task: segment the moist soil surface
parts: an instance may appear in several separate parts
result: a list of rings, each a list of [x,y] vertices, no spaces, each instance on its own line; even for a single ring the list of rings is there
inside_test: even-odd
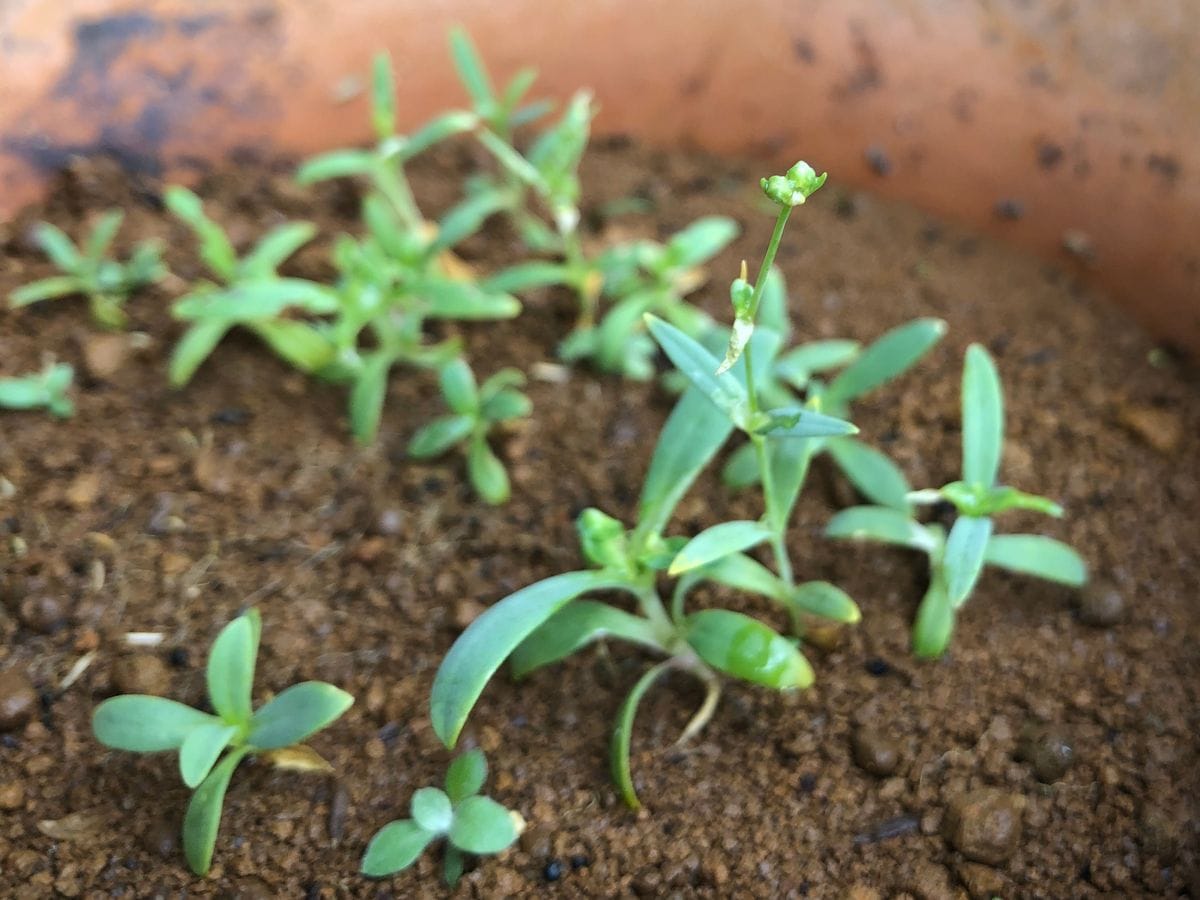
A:
[[[854,409],[864,435],[894,456],[916,486],[938,486],[957,477],[960,363],[967,342],[983,341],[996,356],[1009,400],[1004,481],[1060,499],[1069,514],[1061,521],[1012,514],[1002,531],[1038,530],[1069,541],[1088,558],[1098,588],[1086,594],[989,570],[961,616],[950,654],[937,663],[910,657],[908,630],[924,586],[924,559],[905,551],[830,543],[821,528],[855,494],[824,461],[815,467],[789,537],[799,576],[835,581],[860,602],[863,623],[806,648],[818,675],[814,689],[790,696],[731,683],[709,727],[687,747],[672,742],[703,695],[685,676],[671,676],[643,702],[635,730],[632,770],[646,809],[634,815],[619,802],[607,774],[606,749],[615,711],[649,659],[621,645],[584,652],[517,685],[501,675],[484,693],[463,738],[489,752],[489,791],[530,823],[516,848],[469,868],[454,896],[962,897],[1198,896],[1197,690],[1200,685],[1196,513],[1200,506],[1200,383],[1073,276],[908,210],[829,186],[795,215],[780,256],[799,337],[871,339],[915,315],[945,317],[950,334],[915,370]],[[442,653],[480,609],[529,582],[580,566],[573,517],[593,504],[630,522],[654,440],[673,400],[658,386],[541,365],[529,388],[536,413],[497,442],[513,478],[513,501],[491,509],[471,494],[459,455],[420,465],[403,458],[408,437],[442,407],[433,377],[421,371],[394,371],[379,442],[361,449],[348,438],[342,391],[296,375],[246,334],[227,339],[184,391],[167,387],[164,363],[178,331],[168,304],[201,270],[190,235],[161,211],[157,186],[98,163],[76,164],[45,205],[0,228],[0,295],[51,270],[30,240],[32,222],[47,217],[78,238],[97,211],[118,204],[129,212],[117,249],[144,235],[163,236],[175,278],[132,299],[133,343],[96,332],[80,299],[0,312],[0,375],[36,370],[48,353],[77,366],[77,416],[61,424],[38,412],[0,416],[0,529],[4,553],[0,638],[0,896],[441,897],[437,851],[399,877],[371,883],[355,873],[368,839],[386,822],[405,815],[412,790],[440,781],[449,758],[428,724],[428,690]],[[337,774],[294,773],[247,762],[232,781],[210,877],[187,872],[177,838],[187,796],[172,757],[108,752],[90,736],[91,708],[115,692],[148,691],[203,705],[205,652],[219,629],[248,604],[264,617],[257,699],[304,679],[329,680],[358,698],[346,717],[310,742]],[[745,227],[694,301],[727,319],[727,284],[742,256],[758,260],[773,221],[755,189],[759,169],[606,142],[584,164],[590,236],[666,236],[701,214],[729,213]],[[323,235],[287,266],[289,273],[328,280],[331,237],[354,226],[358,198],[349,183],[301,190],[283,167],[250,162],[206,176],[198,190],[242,246],[284,218],[311,218]],[[477,371],[550,363],[574,319],[571,296],[550,290],[532,293],[520,319],[462,329]],[[733,495],[708,471],[677,510],[674,534],[760,513],[754,492]],[[454,147],[415,166],[414,183],[428,210],[446,207],[475,156]],[[485,271],[521,257],[502,224],[467,242],[462,255]],[[756,599],[711,592],[696,598],[786,622]],[[130,647],[128,632],[160,635],[157,646]]]

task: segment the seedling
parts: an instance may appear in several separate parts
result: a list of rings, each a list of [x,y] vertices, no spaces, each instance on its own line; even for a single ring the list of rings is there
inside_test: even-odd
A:
[[[172,314],[189,325],[173,351],[169,368],[170,383],[177,387],[185,385],[230,330],[238,325],[254,332],[285,359],[303,369],[311,365],[314,350],[298,331],[302,324],[283,315],[291,308],[312,314],[331,313],[338,308],[333,290],[305,279],[280,277],[276,269],[316,234],[315,226],[305,222],[286,223],[270,231],[241,259],[223,228],[206,214],[199,196],[180,186],[170,186],[164,193],[167,208],[190,228],[198,239],[200,256],[219,283],[201,281],[175,303]]]
[[[466,854],[483,856],[500,853],[512,845],[525,827],[523,818],[491,798],[479,795],[488,773],[483,751],[476,749],[463,754],[454,760],[447,773],[444,790],[434,787],[421,788],[411,798],[411,818],[393,821],[382,828],[369,843],[361,865],[362,874],[374,878],[386,877],[409,867],[432,842],[444,838],[446,842],[443,866],[445,882],[452,887],[456,884],[464,868]]]
[[[82,294],[88,298],[91,315],[98,324],[106,328],[119,329],[127,326],[128,318],[122,307],[133,292],[162,278],[167,272],[161,261],[161,245],[154,240],[137,243],[128,261],[123,263],[106,257],[124,218],[122,210],[110,210],[98,220],[84,245],[80,249],[56,226],[43,222],[36,227],[35,239],[46,254],[63,274],[35,281],[10,293],[10,305],[15,308],[45,300]]]
[[[517,369],[503,369],[485,380],[482,386],[477,386],[474,375],[465,360],[457,358],[443,366],[440,375],[441,391],[452,414],[435,420],[418,431],[409,444],[409,455],[417,459],[427,459],[440,455],[455,446],[463,446],[466,454],[469,480],[480,497],[490,504],[504,504],[510,497],[510,483],[506,470],[487,442],[488,434],[495,426],[529,415],[532,406],[527,396],[516,389],[525,383],[525,376]]]
[[[289,687],[255,711],[251,707],[252,686],[261,628],[260,615],[253,609],[230,622],[217,637],[210,652],[206,673],[209,700],[215,716],[169,699],[146,695],[121,695],[102,702],[93,713],[93,730],[98,740],[110,748],[141,753],[178,751],[181,777],[194,792],[184,818],[182,834],[185,855],[192,870],[200,876],[208,873],[219,828],[225,794],[233,773],[244,758],[297,745],[339,718],[354,703],[351,695],[324,682],[305,682]]]
[[[663,320],[651,319],[650,330],[693,384],[682,396],[660,434],[643,487],[636,525],[632,529],[597,509],[584,510],[578,521],[582,555],[591,568],[553,576],[505,597],[472,622],[449,650],[436,675],[431,698],[433,730],[452,748],[487,681],[507,658],[517,678],[561,659],[603,637],[626,640],[667,657],[641,676],[620,710],[610,752],[613,777],[625,801],[634,809],[640,805],[630,774],[630,739],[637,707],[650,686],[670,670],[683,671],[702,681],[707,697],[679,738],[684,742],[703,728],[717,706],[721,689],[720,673],[778,690],[808,687],[815,676],[796,644],[756,619],[728,609],[686,610],[686,598],[704,580],[765,595],[797,617],[803,612],[851,623],[859,618],[858,608],[843,592],[823,581],[794,586],[789,569],[782,578],[743,552],[778,536],[767,522],[738,521],[719,524],[690,539],[663,535],[675,507],[736,426],[754,436],[782,446],[808,438],[853,433],[853,425],[806,409],[764,412],[750,398],[749,359],[735,359],[718,375],[718,360],[696,342]],[[617,591],[635,598],[638,614],[582,596],[601,591]],[[677,579],[668,608],[658,591],[658,578],[663,573]],[[759,343],[775,339],[763,329]]]
[[[0,408],[16,410],[45,409],[58,419],[68,418],[74,414],[74,404],[67,393],[73,381],[73,368],[67,364],[48,364],[41,372],[15,377],[0,377]]]
[[[913,652],[921,658],[941,657],[949,645],[958,609],[970,598],[985,564],[1075,587],[1083,586],[1087,578],[1086,563],[1071,547],[1055,539],[1033,534],[993,535],[994,517],[1011,509],[1029,510],[1061,518],[1064,510],[1051,500],[997,484],[1003,442],[1004,420],[1002,386],[993,360],[981,345],[973,344],[967,349],[962,384],[962,479],[937,489],[914,492],[908,498],[917,505],[946,501],[954,506],[958,514],[947,536],[940,524],[921,524],[911,512],[877,506],[854,507],[837,514],[827,527],[827,535],[838,538],[875,541],[918,549],[929,556],[930,583],[919,608],[913,630]]]

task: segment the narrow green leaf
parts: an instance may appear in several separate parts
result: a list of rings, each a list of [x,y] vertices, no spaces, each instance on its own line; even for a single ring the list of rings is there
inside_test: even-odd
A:
[[[345,691],[324,682],[309,681],[290,686],[260,708],[253,716],[247,742],[257,749],[268,750],[288,747],[301,742],[338,719],[354,703],[354,698]]]
[[[966,353],[962,382],[962,444],[964,480],[970,484],[990,487],[995,484],[998,475],[1003,442],[1004,416],[1002,389],[994,361],[981,344],[971,344]]]
[[[489,422],[504,422],[528,416],[532,411],[532,403],[526,395],[518,391],[507,389],[498,392],[484,402],[481,412],[482,418]]]
[[[199,253],[201,258],[213,273],[223,280],[229,282],[236,276],[237,255],[224,230],[205,215],[201,199],[185,187],[174,185],[168,187],[163,194],[164,203],[173,214],[191,228],[200,243]]]
[[[450,34],[450,46],[453,63],[461,81],[478,111],[486,111],[495,103],[495,96],[493,87],[476,48],[465,30],[460,27],[454,27]]]
[[[613,779],[626,805],[634,810],[639,810],[641,805],[632,781],[630,761],[631,738],[638,705],[653,683],[670,669],[670,661],[656,664],[641,677],[627,696],[618,713],[617,720],[610,744],[610,766]]]
[[[695,388],[689,388],[675,406],[660,433],[643,486],[639,507],[637,535],[643,543],[649,536],[661,534],[679,501],[728,437],[733,427],[727,416]]]
[[[761,423],[755,422],[750,429],[753,433],[766,436],[773,440],[830,437],[857,434],[859,429],[850,422],[797,405],[771,410]]]
[[[415,459],[430,459],[440,455],[470,436],[474,428],[474,421],[469,416],[453,415],[436,419],[417,431],[408,445],[408,455]]]
[[[454,819],[454,811],[450,799],[445,792],[435,787],[424,787],[414,792],[411,802],[410,812],[413,820],[424,830],[434,834],[443,834],[448,832]]]
[[[434,318],[469,320],[488,320],[512,318],[519,314],[522,307],[517,299],[507,294],[486,292],[474,283],[438,278],[427,278],[416,286],[416,292],[428,302],[427,314]]]
[[[993,535],[988,542],[984,560],[986,564],[993,565],[1012,571],[1075,587],[1081,587],[1086,583],[1088,575],[1085,561],[1074,549],[1064,543],[1049,537],[1038,535],[1015,534],[1011,535]]]
[[[489,130],[481,129],[477,135],[477,139],[490,152],[505,169],[540,193],[546,193],[547,186],[540,172],[524,157],[501,138]]]
[[[114,697],[104,701],[96,707],[92,719],[93,731],[98,741],[110,748],[140,753],[160,752],[180,748],[190,733],[197,728],[219,722],[216,718],[173,700],[149,695],[132,694]]]
[[[706,566],[698,573],[703,579],[744,591],[759,594],[778,600],[783,600],[787,593],[787,585],[776,575],[756,560],[741,553],[732,553]]]
[[[928,589],[919,606],[913,628],[912,638],[913,653],[920,659],[934,659],[943,655],[949,644],[955,622],[955,611],[947,596],[943,575],[935,571]]]
[[[830,439],[825,445],[839,467],[860,493],[873,502],[902,511],[909,511],[911,507],[907,498],[911,488],[903,473],[885,454],[860,441],[845,437]]]
[[[515,264],[483,280],[480,286],[488,292],[515,293],[534,288],[567,283],[570,270],[562,264],[538,261]]]
[[[268,278],[275,275],[276,269],[316,235],[317,227],[310,222],[292,222],[275,227],[259,240],[253,248],[238,265],[239,277],[248,279],[261,278]]]
[[[740,227],[734,219],[723,216],[706,216],[690,224],[670,238],[667,244],[668,255],[674,265],[683,268],[688,268],[699,265],[717,254],[739,235]]]
[[[826,528],[826,537],[874,541],[907,547],[931,554],[937,550],[941,542],[935,534],[905,513],[893,508],[876,506],[858,506],[841,511],[832,518]]]
[[[316,156],[304,162],[297,171],[296,178],[300,184],[305,185],[334,178],[355,176],[369,173],[375,164],[375,157],[369,152],[360,150],[347,149],[333,151]]]
[[[533,584],[506,597],[488,609],[471,623],[446,654],[435,677],[430,700],[432,728],[447,747],[454,746],[470,712],[487,682],[503,662],[524,639],[565,605],[584,593],[623,586],[622,581],[609,573],[582,571],[558,575]]]
[[[495,854],[507,849],[518,838],[518,831],[513,817],[505,807],[490,798],[476,795],[466,798],[455,807],[453,821],[449,833],[449,839],[454,846],[461,850],[478,855]]]
[[[373,58],[372,71],[371,118],[373,127],[380,140],[396,135],[396,108],[395,85],[390,58],[387,53],[379,53]]]
[[[910,368],[934,346],[946,332],[946,323],[939,319],[926,318],[912,321],[891,330],[865,349],[860,356],[833,380],[826,392],[829,404],[833,407],[852,401],[898,376]]]
[[[705,662],[725,673],[746,681],[781,690],[810,687],[815,677],[810,665],[793,643],[759,621],[743,614],[724,609],[708,609],[694,613],[687,618],[686,641]]]
[[[647,647],[662,650],[662,644],[652,624],[647,620],[602,602],[580,599],[571,602],[554,614],[515,648],[510,657],[513,676],[519,679],[542,667],[563,659],[597,640],[612,637]]]
[[[1013,509],[1029,510],[1057,518],[1062,518],[1064,511],[1061,506],[1048,498],[1023,492],[1007,485],[989,489],[982,505],[990,516]]]
[[[477,436],[469,444],[467,462],[469,480],[481,499],[490,504],[497,505],[507,502],[511,494],[511,488],[507,472],[483,436]]]
[[[196,788],[207,776],[221,754],[239,730],[236,726],[214,721],[196,727],[190,731],[180,747],[179,765],[183,781],[190,788]]]
[[[990,518],[958,516],[947,538],[942,564],[945,574],[947,598],[953,609],[957,609],[967,600],[973,590],[983,567],[986,551],[994,524]]]
[[[775,365],[775,374],[800,389],[806,389],[813,374],[843,367],[851,363],[859,356],[861,345],[856,341],[834,339],[807,343],[799,346],[780,356]]]
[[[704,396],[727,416],[734,425],[744,428],[747,422],[748,408],[746,389],[733,373],[727,371],[718,376],[719,361],[701,345],[674,326],[648,313],[645,318],[649,331],[672,362]]]
[[[35,227],[34,238],[41,248],[55,265],[64,272],[76,272],[82,263],[82,259],[76,247],[69,237],[58,227],[46,222],[41,222]]]
[[[215,640],[210,651],[206,672],[207,687],[212,707],[226,723],[238,725],[250,722],[252,714],[251,698],[258,645],[256,624],[257,610],[250,610],[225,626]]]
[[[11,308],[18,308],[49,299],[85,293],[85,284],[75,276],[65,275],[45,278],[26,284],[10,293],[9,300]]]
[[[294,367],[308,374],[314,374],[328,367],[337,357],[337,348],[326,334],[310,323],[292,319],[277,319],[279,320],[252,323],[248,326],[273,349],[275,353]]]
[[[833,584],[823,581],[811,581],[799,585],[792,589],[789,599],[790,605],[801,611],[845,624],[855,624],[861,620],[860,610],[849,595]]]
[[[496,193],[488,192],[466,198],[446,213],[440,221],[437,234],[431,246],[433,252],[440,252],[451,248],[478,231],[489,217],[505,208],[507,202],[505,197]]]
[[[480,404],[480,395],[472,369],[464,358],[458,357],[443,365],[439,372],[439,384],[446,403],[453,412],[463,416],[473,416],[478,413]]]
[[[268,276],[239,282],[228,288],[190,294],[176,302],[172,309],[173,317],[182,320],[226,320],[230,322],[248,322],[275,318],[291,306],[316,314],[336,313],[340,306],[336,293],[330,287],[303,279]]]
[[[183,827],[183,841],[185,856],[193,872],[200,876],[206,875],[210,867],[220,822],[225,794],[234,771],[248,752],[248,748],[236,748],[225,757],[211,772],[192,796],[186,812]]]
[[[486,779],[488,769],[484,752],[477,748],[466,752],[455,758],[448,769],[445,781],[446,792],[452,802],[456,803],[480,792]]]
[[[384,826],[370,841],[362,861],[360,871],[365,877],[375,878],[386,877],[409,867],[437,836],[424,830],[414,821],[406,819],[394,821]]]
[[[125,213],[119,209],[112,209],[103,214],[94,227],[84,246],[84,256],[91,260],[96,261],[101,259],[109,249],[124,220]]]
[[[181,387],[189,382],[197,369],[213,351],[234,324],[231,320],[197,320],[189,326],[174,348],[169,365],[169,382],[174,387]]]
[[[674,577],[717,560],[731,553],[741,552],[770,539],[774,532],[762,522],[742,520],[723,523],[711,527],[692,538],[674,559],[667,573]]]
[[[456,135],[472,130],[479,122],[478,116],[473,113],[462,111],[453,111],[436,117],[404,140],[399,155],[400,159],[406,161],[413,158],[445,140]]]
[[[768,512],[771,517],[770,523],[774,529],[781,532],[785,530],[804,484],[813,458],[823,444],[817,439],[795,439],[791,440],[767,440],[765,444],[768,464],[771,474],[771,486],[772,496],[768,498]]]
[[[390,354],[380,350],[364,356],[362,368],[352,386],[349,399],[349,416],[351,431],[357,441],[362,444],[368,444],[374,440],[378,432],[387,391],[389,371],[394,361]]]

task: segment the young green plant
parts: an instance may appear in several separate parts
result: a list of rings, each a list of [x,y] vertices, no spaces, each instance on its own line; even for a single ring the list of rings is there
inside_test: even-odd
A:
[[[488,680],[507,658],[518,678],[559,660],[604,637],[628,641],[667,658],[643,674],[621,708],[610,751],[612,773],[621,795],[632,808],[640,806],[630,772],[630,740],[638,704],[654,682],[670,671],[686,672],[704,683],[707,696],[679,739],[685,741],[704,727],[716,707],[721,691],[720,673],[778,690],[808,687],[814,673],[795,644],[755,618],[727,609],[686,610],[687,594],[704,581],[765,595],[796,617],[803,612],[852,623],[860,616],[852,601],[835,587],[819,581],[796,587],[743,552],[774,538],[774,532],[762,522],[729,522],[711,527],[692,539],[664,534],[675,507],[736,427],[781,443],[854,432],[851,424],[805,409],[766,413],[750,403],[746,360],[733,360],[727,370],[715,375],[719,362],[696,342],[662,320],[652,320],[650,329],[693,384],[684,393],[665,424],[654,451],[639,501],[637,523],[631,528],[597,509],[584,510],[578,521],[582,555],[590,568],[549,577],[504,598],[472,622],[451,648],[438,670],[430,700],[434,731],[452,748]],[[637,613],[584,596],[613,591],[633,598]],[[659,576],[677,577],[668,605],[658,591]],[[765,330],[755,340],[770,341],[773,333]]]
[[[523,373],[513,368],[501,369],[478,386],[471,368],[463,358],[456,358],[445,364],[440,371],[441,391],[452,414],[437,419],[420,429],[409,444],[409,455],[416,459],[431,459],[456,446],[464,447],[469,479],[477,494],[488,503],[500,504],[508,501],[511,491],[507,471],[487,442],[488,434],[498,426],[529,415],[533,406],[526,395],[517,389],[526,382]]]
[[[352,696],[324,682],[304,682],[287,688],[255,711],[252,707],[252,688],[261,628],[260,615],[253,609],[224,626],[211,648],[206,672],[209,701],[215,714],[208,714],[170,699],[147,695],[121,695],[102,702],[93,713],[93,732],[99,741],[110,748],[140,753],[178,751],[181,779],[194,791],[184,818],[182,834],[185,857],[195,874],[205,875],[210,867],[227,787],[236,768],[246,757],[293,747],[334,722],[353,704]]]
[[[524,820],[518,813],[509,810],[496,801],[480,794],[487,775],[487,764],[483,751],[476,749],[458,756],[449,767],[443,789],[428,786],[415,791],[410,804],[411,818],[396,820],[384,826],[369,843],[361,864],[361,874],[374,878],[382,878],[406,869],[436,840],[445,839],[443,870],[445,882],[452,888],[461,876],[467,854],[479,856],[497,854],[511,846],[524,829]]]
[[[0,377],[0,408],[15,410],[45,409],[58,419],[68,418],[74,414],[75,406],[67,393],[72,383],[74,371],[70,365],[49,363],[41,372],[12,377]]]
[[[994,516],[1018,508],[1061,518],[1062,508],[1049,499],[997,484],[1004,437],[1003,391],[993,359],[981,345],[973,344],[967,349],[962,382],[962,479],[937,489],[914,492],[909,499],[920,505],[948,501],[958,513],[948,535],[939,524],[921,524],[911,512],[880,506],[855,507],[838,513],[827,526],[827,535],[837,538],[874,541],[920,550],[929,557],[929,587],[919,607],[913,629],[913,652],[924,659],[943,656],[953,635],[956,613],[972,594],[985,564],[1080,588],[1087,580],[1086,564],[1076,551],[1058,540],[1034,534],[994,535]]]
[[[50,299],[78,295],[87,296],[92,318],[104,328],[121,329],[129,323],[123,305],[132,293],[161,279],[167,273],[161,259],[161,245],[155,241],[144,241],[137,244],[126,263],[111,259],[106,256],[124,219],[122,210],[110,210],[100,217],[83,246],[78,248],[57,226],[43,222],[36,227],[34,238],[62,274],[35,281],[10,293],[10,305],[15,308]]]

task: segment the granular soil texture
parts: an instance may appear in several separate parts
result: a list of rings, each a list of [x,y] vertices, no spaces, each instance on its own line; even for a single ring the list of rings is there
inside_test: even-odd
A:
[[[792,292],[791,318],[801,338],[871,338],[913,316],[943,316],[950,334],[916,370],[855,408],[864,435],[894,456],[916,486],[937,486],[957,476],[959,368],[966,343],[982,340],[996,356],[1009,399],[1004,480],[1059,499],[1069,512],[1061,522],[1013,515],[1004,530],[1040,530],[1071,542],[1089,559],[1097,587],[1085,594],[989,570],[962,616],[948,657],[917,663],[906,648],[925,560],[903,551],[834,544],[820,535],[832,512],[856,499],[832,468],[816,465],[789,538],[801,577],[834,580],[860,602],[863,623],[808,646],[818,683],[796,696],[730,684],[710,726],[687,747],[672,742],[702,695],[695,684],[672,676],[643,703],[634,735],[633,770],[646,810],[626,811],[607,779],[606,748],[615,711],[648,659],[621,645],[584,652],[517,685],[498,676],[471,717],[463,742],[489,752],[491,793],[529,820],[518,847],[469,868],[454,896],[975,897],[1199,896],[1197,779],[1200,385],[1185,365],[1162,356],[1125,318],[1068,275],[916,213],[830,185],[795,215],[779,259]],[[0,525],[4,552],[0,638],[0,896],[442,897],[436,850],[403,875],[373,883],[355,874],[367,840],[387,821],[405,815],[412,790],[439,781],[449,758],[429,728],[428,691],[442,653],[480,609],[531,581],[580,566],[572,518],[592,504],[630,521],[653,442],[672,401],[665,390],[574,369],[530,382],[536,412],[498,442],[515,487],[508,506],[487,508],[469,492],[459,456],[418,465],[403,458],[408,438],[442,403],[428,372],[394,372],[379,442],[361,449],[348,440],[343,391],[297,376],[245,334],[227,339],[184,391],[168,389],[164,364],[178,330],[169,303],[201,271],[190,236],[161,210],[158,185],[128,178],[101,163],[74,164],[45,205],[0,228],[0,294],[50,272],[29,231],[44,216],[78,238],[99,210],[118,204],[129,211],[119,250],[141,236],[163,236],[174,279],[132,300],[135,339],[96,333],[80,300],[0,312],[0,375],[36,370],[48,352],[78,367],[77,416],[61,424],[35,412],[0,417]],[[187,797],[172,758],[108,752],[90,736],[90,710],[114,692],[151,691],[202,704],[204,655],[220,627],[251,603],[264,615],[257,699],[304,679],[326,679],[357,696],[350,713],[311,742],[336,774],[295,773],[247,762],[233,779],[210,877],[195,879],[184,866],[177,833]],[[754,188],[758,168],[606,142],[584,164],[588,238],[667,235],[701,214],[729,213],[745,227],[695,301],[727,318],[727,282],[743,256],[757,260],[772,225]],[[350,184],[298,189],[284,168],[251,162],[206,176],[198,190],[240,246],[284,218],[311,218],[323,235],[288,264],[289,273],[328,280],[331,237],[353,227],[358,200]],[[478,372],[551,362],[574,317],[568,294],[535,291],[518,320],[462,329]],[[709,471],[678,509],[675,534],[760,513],[753,493],[733,495]],[[414,167],[417,192],[431,209],[445,208],[476,156],[454,147]],[[466,260],[484,270],[510,263],[521,251],[501,225],[466,244]],[[757,600],[712,592],[698,596],[786,624]],[[160,634],[158,646],[130,647],[128,632]]]

